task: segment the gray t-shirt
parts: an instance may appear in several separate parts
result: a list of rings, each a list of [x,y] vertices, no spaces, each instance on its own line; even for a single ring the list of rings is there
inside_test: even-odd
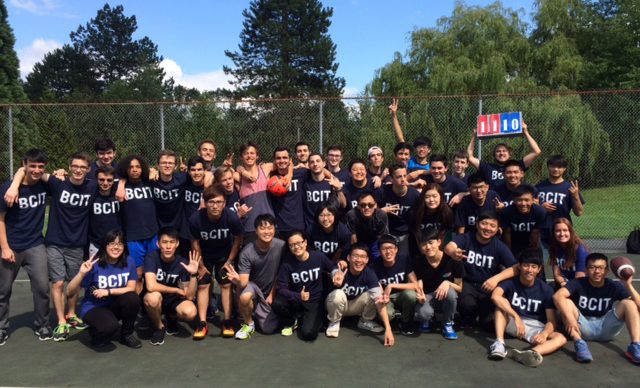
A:
[[[280,262],[285,246],[284,241],[274,238],[268,251],[263,253],[257,250],[255,241],[244,247],[239,256],[238,271],[239,274],[249,274],[249,280],[257,285],[261,290],[265,298],[273,287],[276,280]]]

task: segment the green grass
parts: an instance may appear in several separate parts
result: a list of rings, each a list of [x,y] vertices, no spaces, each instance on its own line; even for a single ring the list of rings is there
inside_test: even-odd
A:
[[[640,185],[636,184],[586,190],[582,193],[585,200],[585,213],[580,217],[572,217],[577,231],[582,238],[615,239],[626,239],[629,233],[636,225],[640,225]]]

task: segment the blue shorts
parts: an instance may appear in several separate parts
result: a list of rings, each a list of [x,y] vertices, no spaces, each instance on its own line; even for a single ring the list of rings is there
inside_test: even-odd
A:
[[[580,313],[578,321],[580,328],[582,339],[589,341],[597,341],[604,342],[613,340],[613,338],[619,334],[625,325],[625,321],[619,319],[615,313],[617,302],[616,302],[611,310],[601,317],[585,317]]]
[[[129,253],[130,257],[134,259],[136,267],[141,267],[144,265],[144,261],[145,257],[148,253],[159,249],[157,244],[158,240],[157,235],[156,235],[151,238],[143,240],[129,241],[127,243]]]

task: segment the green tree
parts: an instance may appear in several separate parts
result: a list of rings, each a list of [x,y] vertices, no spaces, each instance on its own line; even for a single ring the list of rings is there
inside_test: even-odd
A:
[[[14,49],[15,41],[15,37],[11,28],[8,22],[8,15],[6,7],[3,0],[0,0],[0,102],[4,103],[11,102],[23,102],[26,98],[20,81],[19,62],[17,55]]]
[[[234,62],[234,68],[224,67],[225,74],[231,74],[236,80],[231,83],[236,87],[238,96],[269,97],[329,96],[340,96],[345,84],[344,79],[336,75],[338,65],[335,61],[336,55],[336,46],[332,41],[328,32],[333,9],[323,7],[319,0],[253,0],[248,8],[243,11],[244,18],[243,29],[240,35],[241,41],[237,51],[225,51],[226,55]]]

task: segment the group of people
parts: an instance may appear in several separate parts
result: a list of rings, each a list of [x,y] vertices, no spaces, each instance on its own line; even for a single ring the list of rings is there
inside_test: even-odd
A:
[[[466,150],[455,153],[450,174],[448,157],[433,152],[430,138],[418,137],[411,145],[405,141],[394,101],[390,108],[396,139],[392,162],[385,167],[383,149],[370,146],[366,160],[355,158],[344,168],[342,146],[329,146],[325,155],[313,152],[307,142],[296,143],[293,155],[286,147],[276,147],[269,162],[260,155],[258,145],[248,141],[239,148],[240,164],[234,167],[231,153],[216,167],[216,142],[204,139],[186,164],[171,150],[161,151],[155,168],[141,155],[129,155],[116,162],[116,144],[105,138],[95,143],[95,160],[82,151],[71,156],[68,170],[46,172],[47,158],[43,150],[28,150],[16,175],[0,187],[0,346],[9,338],[9,308],[12,286],[20,268],[25,269],[32,283],[35,335],[41,340],[65,341],[73,330],[89,329],[92,346],[102,347],[116,337],[132,349],[142,346],[133,329],[150,330],[152,345],[163,345],[166,336],[182,330],[179,321],[193,323],[193,340],[207,338],[210,318],[221,307],[221,336],[246,341],[257,330],[314,341],[323,327],[326,337],[338,338],[343,317],[357,317],[358,329],[384,334],[384,346],[394,346],[394,332],[409,336],[438,329],[448,341],[459,338],[456,329],[477,326],[496,335],[488,353],[490,359],[512,358],[528,366],[539,366],[544,356],[564,347],[568,337],[574,341],[577,361],[592,361],[586,340],[611,341],[626,325],[632,340],[625,354],[633,363],[640,363],[640,297],[631,280],[617,282],[607,278],[608,260],[603,253],[591,253],[574,230],[570,215],[582,216],[584,202],[577,182],[564,179],[569,162],[560,154],[547,158],[548,178],[534,186],[524,182],[525,171],[542,152],[524,124],[522,132],[532,151],[520,160],[513,159],[507,143],[495,146],[491,163],[473,157],[475,134]],[[528,350],[505,349],[505,333],[529,343]],[[548,251],[553,283],[545,282],[543,252]],[[286,193],[271,190],[274,175],[287,187]],[[58,323],[50,327],[50,301]],[[49,220],[43,237],[47,203]],[[220,295],[212,293],[217,282]]]

